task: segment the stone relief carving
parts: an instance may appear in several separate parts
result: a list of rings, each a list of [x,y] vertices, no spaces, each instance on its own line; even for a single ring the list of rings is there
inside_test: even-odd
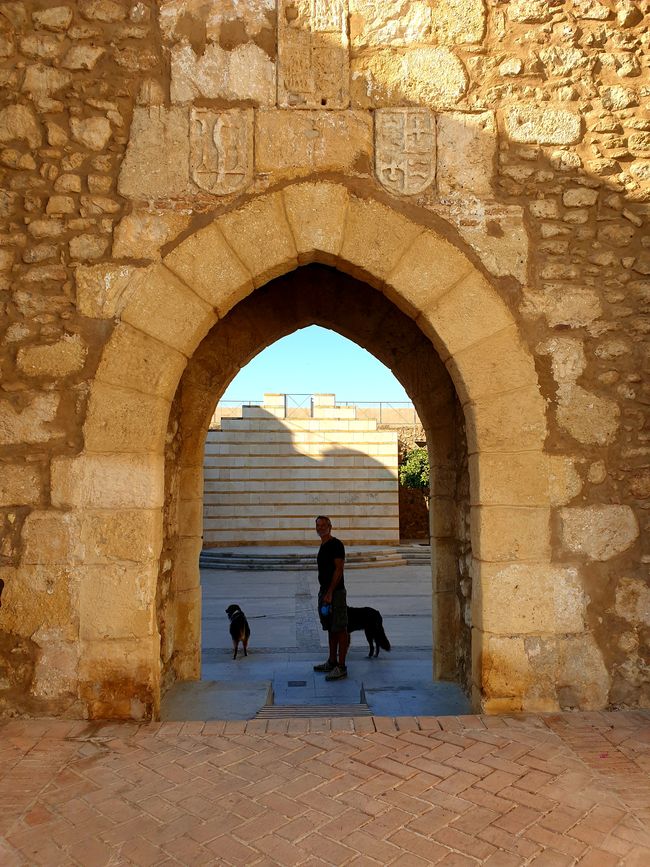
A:
[[[278,85],[278,103],[282,107],[321,108],[338,109],[347,107],[349,103],[349,69],[347,19],[347,3],[343,0],[279,0],[278,59],[279,76]]]
[[[217,195],[224,195],[242,191],[251,182],[253,174],[253,136],[254,114],[253,109],[233,109],[222,111],[192,107],[190,117],[190,169],[192,180],[200,188]]]
[[[424,108],[394,108],[375,111],[375,169],[377,178],[384,187],[392,193],[403,195],[413,195],[421,192],[429,186],[435,178],[436,150],[435,119],[432,112]]]

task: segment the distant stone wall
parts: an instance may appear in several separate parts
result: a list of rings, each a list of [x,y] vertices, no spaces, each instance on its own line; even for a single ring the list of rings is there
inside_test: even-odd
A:
[[[293,545],[317,542],[313,520],[319,513],[331,516],[335,533],[347,544],[399,544],[399,531],[397,465],[397,433],[377,430],[375,421],[355,419],[355,407],[316,406],[313,418],[285,418],[284,395],[269,396],[262,407],[243,407],[241,419],[223,418],[220,430],[209,430],[206,442],[204,469],[204,546],[257,545]]]

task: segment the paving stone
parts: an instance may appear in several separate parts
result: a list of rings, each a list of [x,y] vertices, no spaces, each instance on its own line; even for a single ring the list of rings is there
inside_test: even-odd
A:
[[[650,863],[650,840],[646,819],[650,806],[647,786],[628,792],[607,767],[590,761],[590,744],[607,730],[612,743],[630,743],[622,757],[643,781],[648,770],[642,763],[650,738],[650,718],[636,714],[537,717],[488,729],[467,724],[402,730],[393,722],[370,732],[351,721],[340,731],[312,731],[302,725],[292,732],[249,729],[248,725],[104,726],[77,730],[73,739],[65,737],[71,729],[42,721],[18,721],[4,725],[0,752],[1,864],[145,865],[225,863],[458,865],[482,863],[503,867],[519,864],[609,867],[623,861],[625,867]],[[440,775],[416,766],[433,755]],[[476,774],[466,772],[467,762],[473,763]]]

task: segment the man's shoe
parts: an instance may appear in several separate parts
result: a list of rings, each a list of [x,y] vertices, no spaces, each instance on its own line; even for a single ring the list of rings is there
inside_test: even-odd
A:
[[[312,666],[315,672],[323,672],[327,673],[332,672],[336,667],[337,669],[337,664],[329,660],[324,663]]]
[[[336,665],[328,675],[327,673],[325,680],[330,681],[346,678],[347,676],[347,668]]]

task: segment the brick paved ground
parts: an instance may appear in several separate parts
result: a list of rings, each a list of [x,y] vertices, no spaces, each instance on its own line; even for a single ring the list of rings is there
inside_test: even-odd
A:
[[[0,863],[4,865],[249,865],[441,865],[459,867],[474,864],[603,867],[648,867],[650,860],[650,712],[510,717],[385,718],[155,724],[140,726],[51,721],[0,721]]]

